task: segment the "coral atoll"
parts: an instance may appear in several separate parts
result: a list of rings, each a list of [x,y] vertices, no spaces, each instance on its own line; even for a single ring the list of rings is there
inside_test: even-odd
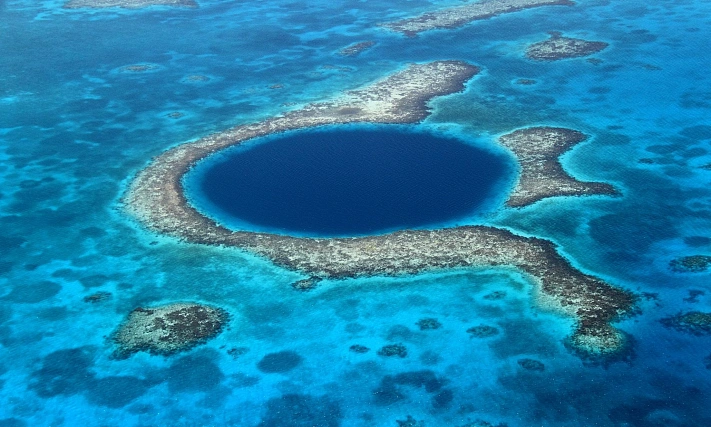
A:
[[[550,241],[517,235],[507,230],[483,226],[470,226],[433,230],[404,230],[388,234],[353,238],[302,238],[284,235],[231,230],[202,215],[190,205],[184,193],[182,178],[198,161],[222,149],[259,137],[287,131],[324,125],[365,122],[382,123],[415,123],[428,116],[427,101],[434,97],[459,91],[472,76],[478,73],[478,68],[460,61],[439,61],[423,64],[411,64],[405,69],[362,89],[351,91],[332,101],[314,104],[258,123],[239,126],[168,150],[154,159],[133,181],[122,200],[128,212],[152,230],[194,243],[240,248],[268,258],[278,265],[312,276],[332,279],[364,276],[413,274],[425,271],[475,266],[498,266],[517,269],[527,275],[535,285],[540,303],[573,316],[577,324],[572,342],[589,351],[615,352],[622,343],[622,334],[609,324],[622,315],[631,313],[635,303],[634,295],[579,271],[557,252],[555,245]],[[499,141],[516,154],[521,164],[522,175],[508,202],[509,206],[522,206],[553,195],[610,194],[615,191],[607,184],[579,182],[565,174],[557,159],[558,155],[585,137],[580,132],[558,128],[528,128],[502,136]]]

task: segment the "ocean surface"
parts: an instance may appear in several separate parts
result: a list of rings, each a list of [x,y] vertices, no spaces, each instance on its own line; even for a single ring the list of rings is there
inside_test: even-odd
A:
[[[711,312],[711,271],[675,272],[669,262],[682,256],[711,255],[711,166],[711,56],[711,3],[707,0],[658,1],[577,0],[575,6],[542,7],[475,22],[458,29],[425,33],[414,39],[379,28],[375,24],[462,2],[457,0],[199,1],[199,9],[62,9],[63,1],[0,0],[0,426],[490,426],[711,426],[711,335],[696,335],[665,326],[660,320],[684,311]],[[495,138],[516,129],[539,124],[579,129],[591,138],[562,157],[565,168],[578,179],[609,182],[622,192],[620,197],[558,197],[520,209],[497,208],[456,218],[456,224],[486,224],[553,241],[576,268],[640,295],[638,314],[615,324],[633,338],[633,349],[623,360],[590,364],[564,346],[574,320],[539,307],[528,277],[506,269],[464,269],[412,276],[323,281],[311,292],[298,292],[290,284],[305,277],[238,250],[187,244],[146,231],[124,213],[119,202],[131,178],[165,149],[235,125],[252,122],[359,87],[402,68],[409,62],[460,59],[483,68],[463,92],[431,101],[432,116],[405,129],[473,141],[499,156]],[[232,315],[228,329],[204,345],[169,358],[141,353],[117,361],[110,336],[133,309],[179,301],[201,302],[223,307]],[[526,45],[546,39],[549,31],[611,44],[593,57],[536,63],[523,57]],[[337,55],[340,48],[369,39],[377,45],[353,58]],[[407,357],[379,357],[377,349],[397,342],[406,347]],[[494,326],[498,334],[474,339],[465,330],[476,325]],[[438,329],[420,329],[420,319],[437,319]],[[99,291],[111,295],[94,303],[83,300]],[[371,348],[366,354],[348,351],[355,344]],[[517,84],[518,79],[536,80],[532,85]]]

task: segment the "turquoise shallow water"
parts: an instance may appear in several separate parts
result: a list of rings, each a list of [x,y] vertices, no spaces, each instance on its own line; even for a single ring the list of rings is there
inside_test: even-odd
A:
[[[704,360],[711,352],[709,335],[695,336],[664,327],[658,320],[681,311],[711,311],[711,272],[674,274],[667,265],[674,257],[711,253],[711,171],[701,167],[711,163],[711,98],[708,45],[711,3],[701,0],[648,3],[582,0],[572,7],[538,8],[410,39],[379,29],[373,24],[460,1],[200,2],[200,9],[63,10],[59,1],[38,2],[0,1],[0,248],[0,425],[95,425],[396,426],[409,415],[426,426],[461,426],[476,420],[512,426],[701,426],[711,424],[709,376]],[[529,125],[567,126],[590,134],[590,140],[563,156],[564,166],[580,179],[609,181],[622,191],[622,197],[554,198],[520,210],[499,210],[483,218],[462,218],[459,224],[486,223],[553,240],[576,267],[630,290],[652,294],[640,301],[640,314],[617,325],[634,339],[634,354],[625,362],[591,366],[566,349],[564,341],[572,329],[572,320],[539,308],[532,285],[516,273],[504,270],[460,270],[412,277],[325,281],[312,293],[295,292],[289,284],[303,277],[238,251],[185,244],[144,231],[120,212],[119,199],[131,177],[165,148],[233,125],[263,119],[292,106],[323,99],[382,77],[409,62],[460,58],[483,68],[464,92],[432,101],[432,116],[416,128],[492,143],[498,135]],[[112,360],[108,337],[134,307],[185,300],[217,304],[232,313],[229,329],[208,344],[170,359],[139,353],[126,360]],[[582,59],[537,64],[522,58],[526,44],[544,39],[547,31],[611,43],[594,64]],[[378,43],[357,57],[338,57],[336,50],[364,39]],[[383,358],[376,349],[401,342],[409,352],[405,358]],[[479,325],[495,326],[499,333],[484,339],[470,338],[467,328]],[[416,323],[423,318],[437,318],[442,328],[422,331]],[[283,368],[265,370],[263,359],[282,356]],[[101,290],[112,295],[95,305],[82,299]],[[523,369],[521,359],[543,362],[544,370]],[[125,72],[123,66],[148,64],[147,72]],[[356,343],[372,349],[363,355],[348,351]],[[518,78],[536,79],[532,86],[515,84]],[[705,292],[690,299],[689,291]]]

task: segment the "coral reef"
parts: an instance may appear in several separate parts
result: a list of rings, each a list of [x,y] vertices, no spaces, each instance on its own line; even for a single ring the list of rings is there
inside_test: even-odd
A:
[[[268,373],[281,373],[290,371],[300,365],[303,359],[299,354],[293,351],[280,351],[282,352],[271,353],[266,355],[258,362],[257,367],[261,372]]]
[[[507,425],[503,423],[497,424],[495,425],[483,420],[477,419],[478,420],[469,421],[465,424],[458,427],[507,427]]]
[[[421,319],[416,323],[420,329],[421,330],[430,330],[439,329],[442,325],[437,319],[433,318],[425,318]]]
[[[694,255],[678,258],[670,261],[669,266],[672,271],[681,273],[692,272],[706,272],[711,266],[711,256],[705,255]]]
[[[322,279],[318,277],[310,277],[305,279],[299,280],[291,284],[292,288],[298,291],[307,292],[316,288],[318,284]]]
[[[523,358],[517,360],[518,365],[527,370],[532,371],[545,371],[545,365],[541,362],[533,359],[527,358]]]
[[[267,401],[265,413],[257,427],[281,427],[285,426],[298,427],[337,427],[341,425],[341,421],[343,417],[342,412],[338,403],[327,396],[318,397],[304,394],[285,394],[283,396],[272,398]]]
[[[381,356],[392,357],[396,356],[402,358],[406,357],[408,353],[406,347],[402,344],[391,344],[383,346],[382,348],[378,350],[377,354]]]
[[[472,327],[468,328],[466,332],[470,334],[470,338],[487,338],[492,337],[499,334],[499,329],[495,327],[487,325],[479,325]]]
[[[442,389],[447,380],[438,377],[433,371],[427,370],[413,371],[400,373],[394,376],[388,375],[382,378],[379,386],[373,390],[373,395],[376,405],[385,406],[392,404],[407,397],[405,386],[416,389],[423,388],[426,393],[432,394],[431,401],[433,408],[440,409],[448,406],[453,398],[453,393],[447,389]]]
[[[356,353],[363,354],[369,352],[370,349],[368,347],[361,345],[356,344],[349,347],[349,351]]]
[[[116,7],[132,9],[144,8],[151,6],[161,6],[184,7],[195,8],[199,5],[193,0],[70,0],[65,3],[63,7],[68,9],[89,8],[109,8]]]
[[[551,32],[548,40],[532,44],[526,49],[526,57],[530,59],[541,61],[551,61],[588,56],[598,52],[606,48],[608,44],[603,42],[595,41],[588,41],[580,39],[565,37],[559,32]]]
[[[238,359],[241,356],[245,354],[249,351],[249,348],[245,347],[233,347],[227,350],[227,354],[231,356],[234,360]]]
[[[678,331],[699,336],[704,335],[711,335],[711,313],[695,311],[682,313],[661,319],[660,321],[665,327],[674,329]]]
[[[518,130],[500,137],[499,143],[514,153],[520,164],[521,171],[516,185],[506,204],[511,207],[521,207],[529,205],[547,197],[562,196],[603,195],[618,195],[617,191],[609,184],[596,182],[581,182],[570,176],[563,168],[558,158],[574,146],[588,138],[582,133],[571,129],[548,127],[532,127]]]
[[[116,358],[125,358],[139,351],[145,351],[151,354],[169,356],[179,352],[186,351],[215,337],[223,330],[229,318],[228,312],[220,308],[194,303],[174,303],[161,306],[146,308],[139,307],[133,310],[112,337],[118,348],[115,353]]]
[[[690,303],[698,303],[699,301],[699,297],[705,295],[705,292],[701,290],[689,290],[688,292],[688,296],[682,300],[685,302]]]
[[[351,45],[345,47],[339,50],[338,54],[342,56],[354,56],[358,55],[364,51],[370,49],[377,43],[373,41],[362,41],[364,42],[355,43]]]
[[[198,161],[218,151],[258,137],[291,130],[324,125],[363,122],[386,123],[415,123],[428,116],[426,102],[434,97],[459,91],[468,80],[479,71],[477,67],[458,61],[439,61],[423,64],[412,64],[405,69],[362,89],[349,92],[332,101],[314,104],[258,123],[239,126],[168,150],[157,157],[135,177],[122,200],[128,213],[154,231],[176,237],[186,242],[240,248],[269,259],[278,265],[313,276],[332,279],[380,275],[399,275],[470,266],[497,266],[518,269],[527,275],[536,287],[540,303],[573,316],[577,323],[573,342],[595,352],[615,352],[622,343],[621,333],[609,325],[619,317],[632,312],[636,299],[632,293],[617,288],[573,268],[550,241],[516,235],[507,230],[483,226],[467,226],[435,230],[405,230],[383,235],[349,238],[299,238],[285,235],[229,230],[197,212],[185,199],[181,178]],[[517,155],[521,163],[522,175],[509,201],[509,206],[523,206],[552,195],[609,194],[615,192],[608,184],[579,182],[566,175],[556,157],[585,136],[574,130],[544,127],[524,129],[502,136],[499,141]]]
[[[87,303],[96,303],[108,300],[112,297],[112,293],[104,291],[100,291],[93,294],[83,297],[83,301]]]
[[[396,422],[398,427],[424,427],[425,425],[423,421],[419,421],[415,420],[412,416],[408,414],[405,420],[396,420]]]
[[[426,13],[416,17],[380,24],[379,26],[401,33],[409,37],[414,37],[420,32],[438,29],[451,29],[459,27],[476,20],[488,19],[499,15],[536,7],[554,5],[573,5],[572,0],[490,0],[488,1],[479,1],[465,5],[445,8]]]
[[[129,65],[121,67],[118,71],[125,73],[139,73],[156,70],[160,67],[154,64],[132,64],[134,65]]]
[[[505,291],[494,291],[492,292],[487,294],[483,296],[483,299],[490,300],[500,300],[505,298],[507,294]]]

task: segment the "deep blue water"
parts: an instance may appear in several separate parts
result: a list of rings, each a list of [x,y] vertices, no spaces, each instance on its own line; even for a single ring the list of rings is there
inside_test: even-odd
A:
[[[491,204],[492,199],[500,200],[513,169],[510,159],[456,139],[438,136],[425,132],[407,132],[393,129],[387,130],[358,129],[344,130],[336,128],[328,131],[302,131],[223,156],[197,173],[196,198],[199,209],[227,223],[232,219],[246,222],[262,229],[313,235],[359,235],[389,230],[441,225],[449,221],[480,213]]]
[[[62,1],[0,0],[0,425],[17,426],[223,426],[396,426],[409,415],[426,426],[463,426],[475,420],[518,426],[711,426],[710,336],[689,334],[664,327],[659,320],[682,311],[711,311],[711,272],[674,274],[668,263],[678,256],[711,253],[711,147],[710,4],[707,0],[643,1],[578,0],[574,6],[532,9],[410,39],[375,27],[376,22],[411,15],[460,0],[201,1],[198,9],[63,10]],[[564,167],[577,178],[610,182],[622,192],[620,197],[554,198],[516,211],[492,203],[492,211],[452,221],[459,224],[486,223],[554,241],[573,265],[625,289],[648,293],[640,302],[640,314],[616,324],[634,339],[634,358],[606,366],[588,366],[563,345],[573,326],[570,318],[540,307],[534,283],[512,270],[460,270],[406,277],[325,281],[313,292],[295,292],[289,284],[304,277],[237,250],[188,245],[147,232],[120,212],[120,199],[127,183],[151,158],[171,146],[232,126],[270,117],[296,105],[323,100],[379,78],[413,61],[463,59],[483,68],[461,93],[431,101],[432,116],[412,129],[494,146],[498,135],[529,125],[567,126],[589,134],[589,140],[563,156]],[[222,306],[232,314],[229,331],[192,351],[168,358],[139,353],[126,360],[112,360],[110,335],[133,308],[175,301],[198,301]],[[546,39],[548,31],[610,43],[593,64],[582,58],[549,63],[528,62],[523,55],[526,44]],[[373,39],[377,45],[355,58],[335,55],[342,46]],[[483,340],[470,338],[465,329],[482,324],[497,327],[500,334]],[[409,351],[406,358],[383,358],[376,349],[399,342]],[[542,362],[544,371],[527,371],[517,362],[525,357]],[[442,328],[421,331],[416,322],[423,318],[437,318]],[[121,73],[130,64],[154,64],[150,73]],[[112,296],[96,304],[82,300],[100,290]],[[354,343],[371,348],[367,354],[348,351]],[[515,84],[519,78],[535,79],[533,86]]]

